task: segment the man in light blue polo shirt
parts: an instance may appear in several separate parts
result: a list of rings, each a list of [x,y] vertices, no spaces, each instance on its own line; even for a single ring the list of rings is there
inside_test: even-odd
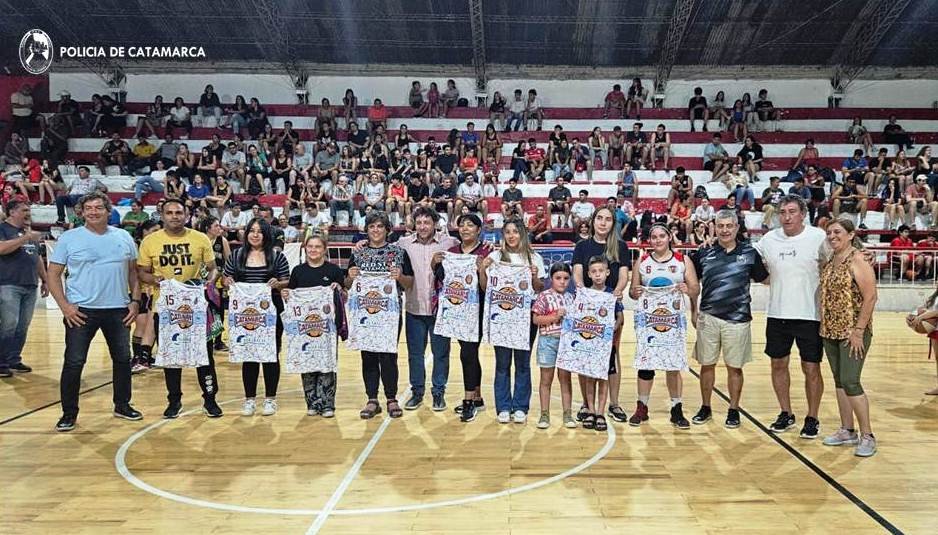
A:
[[[121,229],[107,226],[111,203],[106,195],[94,191],[82,197],[78,202],[85,220],[85,225],[66,232],[60,237],[52,254],[48,271],[49,289],[64,317],[66,327],[64,362],[60,385],[63,413],[55,428],[59,432],[74,430],[79,409],[78,404],[81,375],[91,343],[99,329],[103,332],[112,359],[114,416],[130,420],[141,420],[143,415],[130,405],[131,394],[130,325],[138,314],[140,292],[136,272],[136,247],[130,235]],[[68,283],[63,288],[62,273],[68,268]]]

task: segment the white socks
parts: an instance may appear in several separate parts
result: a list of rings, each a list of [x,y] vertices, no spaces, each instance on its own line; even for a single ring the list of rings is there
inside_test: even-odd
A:
[[[671,405],[672,409],[674,407],[678,404],[682,403],[682,398],[678,397],[679,398],[671,398]]]

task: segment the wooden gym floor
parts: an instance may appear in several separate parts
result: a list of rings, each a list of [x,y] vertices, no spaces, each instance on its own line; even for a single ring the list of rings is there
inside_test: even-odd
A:
[[[111,416],[111,373],[103,339],[97,339],[85,370],[78,429],[65,435],[52,431],[60,412],[58,386],[64,332],[58,312],[36,311],[24,357],[36,371],[0,381],[0,533],[368,533],[626,533],[877,533],[882,532],[935,533],[938,477],[934,459],[938,437],[938,400],[921,394],[935,385],[935,363],[927,360],[926,339],[909,334],[899,313],[876,312],[873,350],[863,373],[880,450],[872,459],[855,458],[851,448],[830,448],[788,432],[776,439],[747,417],[736,431],[722,427],[727,401],[714,397],[715,421],[681,432],[669,426],[666,386],[659,380],[652,394],[650,422],[639,429],[616,423],[608,434],[560,427],[559,388],[554,384],[553,425],[547,432],[535,429],[538,408],[536,383],[527,425],[499,425],[494,419],[491,348],[483,352],[485,411],[471,424],[461,424],[452,410],[435,414],[426,406],[393,422],[380,417],[366,423],[357,417],[364,396],[358,354],[341,350],[337,418],[306,417],[298,377],[284,374],[281,380],[280,412],[274,417],[240,417],[241,384],[239,367],[221,361],[219,368],[224,417],[213,421],[197,413],[164,423],[165,390],[160,370],[134,377],[134,405],[146,415],[141,423],[118,420]],[[764,425],[778,413],[763,350],[764,317],[753,324],[756,361],[747,366],[742,408]],[[629,412],[634,406],[633,338],[628,320],[622,350],[625,371],[621,401]],[[826,392],[821,409],[822,436],[838,426],[830,371],[824,364]],[[452,408],[462,397],[458,352],[453,352],[447,401]],[[800,369],[792,359],[792,395],[800,424],[806,408]],[[690,418],[700,403],[697,377],[684,374],[686,415]],[[194,371],[184,372],[185,410],[198,409],[200,399]],[[406,358],[401,358],[401,390],[407,387]],[[722,368],[717,377],[717,388],[726,392]]]

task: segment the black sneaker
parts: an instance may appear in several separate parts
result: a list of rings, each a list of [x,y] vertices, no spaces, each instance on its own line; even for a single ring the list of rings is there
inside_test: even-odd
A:
[[[475,419],[477,411],[474,402],[471,400],[463,400],[461,407],[460,414],[460,421],[465,423],[473,421]]]
[[[683,414],[682,407],[682,403],[678,403],[673,407],[671,409],[671,416],[670,420],[673,426],[677,427],[679,429],[685,430],[690,428],[690,424]]]
[[[142,413],[138,411],[133,407],[129,404],[121,406],[116,406],[114,409],[114,416],[120,418],[133,421],[136,421],[144,419]]]
[[[868,230],[868,227],[864,224],[866,223],[860,223],[859,227],[858,228],[862,230]]]
[[[711,420],[712,416],[712,411],[710,406],[702,405],[698,411],[696,415],[693,416],[691,420],[693,424],[697,424],[698,425],[703,424]]]
[[[443,393],[432,394],[433,401],[432,402],[432,410],[436,412],[444,411],[446,408],[446,404]]]
[[[76,423],[77,417],[69,415],[63,415],[58,421],[54,429],[58,432],[67,432],[71,431],[76,427]]]
[[[423,400],[423,396],[411,395],[411,397],[406,401],[404,405],[404,409],[409,411],[416,410],[421,405]]]
[[[782,411],[779,414],[775,422],[773,422],[770,426],[771,431],[778,433],[786,432],[794,427],[796,423],[795,415]]]
[[[13,375],[12,371],[8,368],[4,367],[0,369],[0,378],[8,378],[13,376]]]
[[[170,402],[167,407],[164,411],[163,416],[164,419],[173,419],[178,418],[182,410],[182,406],[181,402]]]
[[[740,414],[738,409],[729,408],[725,422],[725,427],[731,429],[735,429],[740,427]]]
[[[476,399],[478,400],[473,400],[473,402],[476,412],[480,412],[485,410],[484,400],[480,399]],[[463,411],[463,404],[461,403],[454,407],[454,413],[461,415]]]
[[[12,372],[19,373],[27,373],[32,372],[32,368],[20,362],[14,365],[9,368]]]
[[[819,431],[819,421],[815,418],[807,416],[804,421],[802,429],[799,436],[804,439],[813,439],[817,438]]]
[[[219,405],[215,401],[214,396],[205,400],[203,404],[203,411],[208,417],[213,418],[218,418],[223,416],[223,412]]]
[[[214,350],[226,352],[230,350],[229,349],[227,345],[219,338],[219,339],[215,341],[214,346]]]
[[[578,411],[576,415],[576,420],[580,422],[584,421],[585,417],[590,415],[587,405],[583,404]]]

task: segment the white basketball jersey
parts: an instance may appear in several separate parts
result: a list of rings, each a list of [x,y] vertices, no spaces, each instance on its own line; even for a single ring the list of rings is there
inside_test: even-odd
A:
[[[646,287],[636,303],[634,314],[634,322],[636,333],[636,348],[634,368],[641,370],[659,370],[674,371],[688,369],[686,342],[687,327],[684,309],[684,295],[673,285],[663,287]]]
[[[282,315],[284,330],[287,337],[284,363],[286,373],[335,372],[337,368],[337,336],[335,318],[334,290],[329,287],[311,287],[291,290]]]
[[[233,284],[229,290],[228,325],[229,339],[229,359],[232,363],[255,362],[277,362],[276,339],[276,310],[272,301],[271,289],[266,283],[239,283]]]
[[[175,280],[169,279],[160,282],[160,296],[157,306],[159,321],[159,331],[158,350],[155,360],[155,365],[166,368],[183,368],[205,366],[209,364],[207,349],[207,303],[204,293],[204,288],[186,285]]]
[[[479,289],[478,285],[477,256],[468,254],[445,253],[443,264],[445,275],[439,295],[434,334],[469,342],[478,342],[480,337],[479,328]]]
[[[348,311],[349,333],[347,344],[350,349],[382,353],[397,353],[400,310],[400,304],[396,282],[386,274],[374,274],[364,273],[355,279],[349,292]]]
[[[556,367],[581,375],[601,379],[607,379],[615,325],[615,317],[616,297],[611,293],[581,287],[577,292],[572,305],[566,312],[561,325],[561,335],[556,363]]]
[[[652,255],[647,253],[642,255],[638,268],[640,273],[642,286],[663,286],[668,284],[661,284],[658,280],[658,284],[651,282],[657,279],[666,279],[672,284],[676,284],[685,282],[685,272],[684,257],[682,253],[674,252],[670,258],[664,262],[660,262],[654,259]]]
[[[488,279],[485,304],[485,313],[483,321],[483,337],[486,342],[495,346],[524,350],[530,349],[531,308],[533,295],[531,268],[525,265],[507,265],[499,263],[492,263],[487,270]]]

